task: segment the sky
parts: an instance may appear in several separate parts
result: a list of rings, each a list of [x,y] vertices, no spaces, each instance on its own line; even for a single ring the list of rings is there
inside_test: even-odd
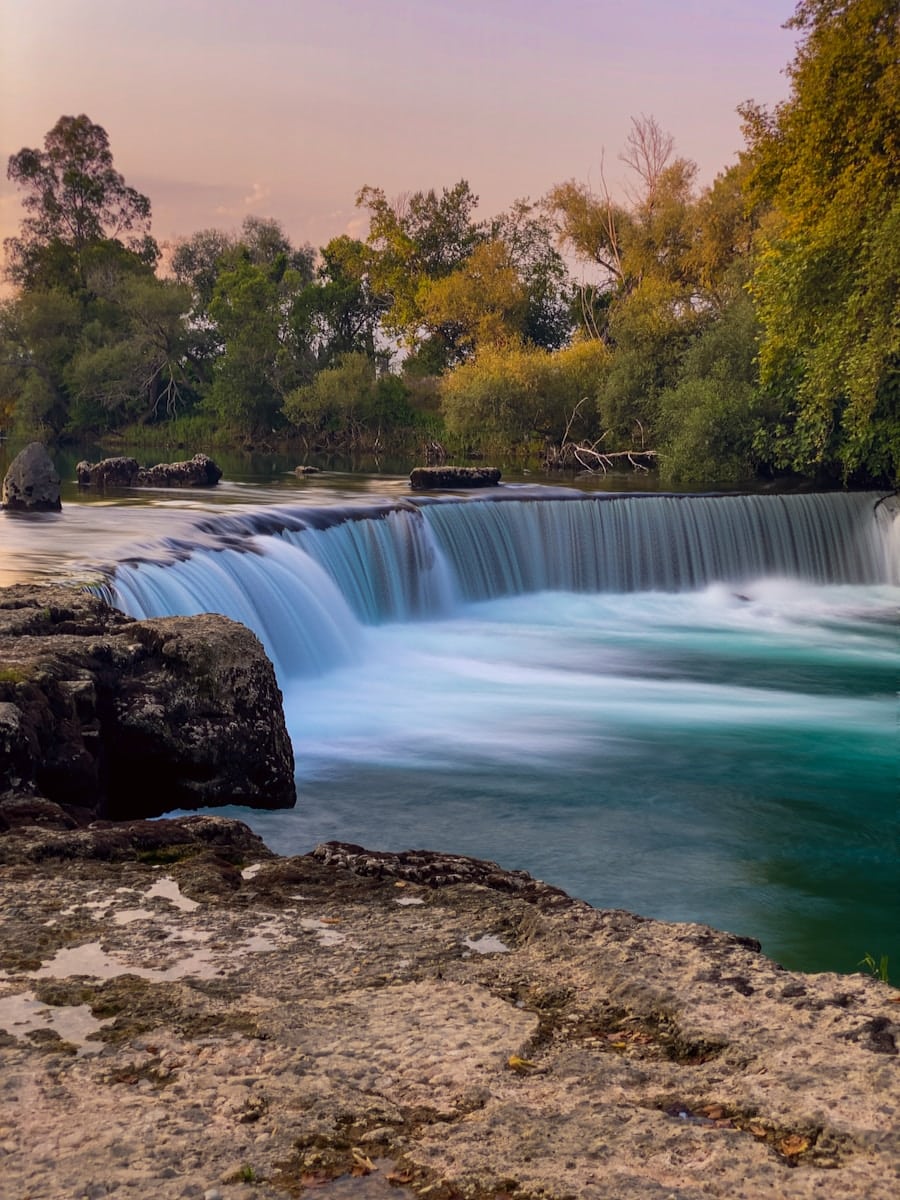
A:
[[[467,180],[481,199],[479,216],[495,216],[519,198],[539,199],[554,184],[572,178],[597,186],[602,163],[612,192],[622,194],[628,171],[618,159],[633,117],[650,114],[674,137],[677,153],[696,160],[702,185],[733,161],[742,144],[736,106],[747,98],[773,105],[788,93],[784,68],[793,56],[795,34],[781,27],[795,7],[791,0],[332,0],[3,0],[0,4],[0,155],[4,161],[24,146],[37,147],[60,116],[84,113],[108,131],[116,167],[129,185],[150,196],[156,238],[164,243],[206,227],[235,230],[247,214],[279,219],[295,242],[320,246],[341,232],[365,237],[368,222],[353,202],[364,184],[383,188],[388,197]],[[0,185],[0,238],[14,234],[22,214],[16,190],[4,173]]]

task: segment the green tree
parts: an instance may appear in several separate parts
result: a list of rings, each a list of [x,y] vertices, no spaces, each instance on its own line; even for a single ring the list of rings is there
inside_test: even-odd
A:
[[[751,477],[759,464],[755,448],[757,429],[769,418],[759,389],[757,362],[759,326],[751,299],[745,292],[738,294],[730,305],[705,327],[684,353],[679,370],[671,385],[661,390],[657,400],[657,425],[660,441],[660,466],[662,478],[670,482],[701,484],[735,482]]]
[[[294,309],[298,335],[309,347],[318,370],[334,365],[338,358],[348,354],[363,353],[373,364],[381,355],[378,348],[380,321],[387,305],[384,297],[373,290],[371,279],[372,251],[365,243],[347,236],[333,239],[323,248],[315,279],[307,286]]]
[[[29,431],[40,430],[54,435],[63,429],[68,418],[69,396],[67,381],[68,366],[77,348],[82,325],[82,309],[78,299],[65,290],[25,291],[17,297],[0,303],[0,392],[15,425]]]
[[[370,276],[373,293],[384,297],[383,331],[409,352],[408,368],[418,361],[418,368],[437,372],[460,355],[454,340],[453,324],[430,324],[421,306],[430,283],[450,275],[462,265],[485,235],[482,226],[473,220],[478,198],[463,179],[450,189],[421,191],[389,201],[382,189],[365,186],[357,195],[356,205],[369,211],[370,225],[367,243],[371,251]]]
[[[393,374],[377,377],[374,363],[363,351],[343,355],[331,366],[320,371],[310,383],[294,390],[285,398],[284,415],[299,431],[311,449],[379,449],[385,436],[394,436],[418,423],[416,415],[409,404],[407,391],[401,379]]]
[[[148,272],[124,271],[117,274],[105,273],[103,279],[93,275],[90,282],[95,295],[87,321],[82,324],[78,346],[67,367],[66,380],[71,399],[68,427],[73,431],[110,429],[134,421],[151,422],[163,417],[174,417],[193,399],[190,354],[192,335],[185,319],[190,305],[189,289],[173,281],[160,279]]]
[[[802,0],[789,24],[801,37],[790,71],[791,96],[771,113],[749,103],[742,110],[752,163],[751,195],[772,208],[763,224],[758,259],[750,285],[762,326],[760,366],[762,384],[778,403],[777,418],[758,437],[758,451],[777,465],[807,472],[822,470],[896,479],[900,465],[900,155],[900,22],[896,0]]]
[[[27,287],[57,283],[63,266],[74,267],[83,282],[85,251],[99,243],[112,242],[124,245],[148,265],[157,262],[158,248],[150,235],[150,200],[127,184],[115,169],[106,131],[83,114],[77,117],[62,116],[45,137],[43,149],[24,148],[9,158],[7,177],[24,189],[22,203],[27,213],[17,237],[6,239],[7,274],[14,282]]]
[[[423,318],[430,328],[444,331],[446,344],[455,348],[454,358],[463,358],[476,349],[486,346],[501,347],[523,339],[528,312],[528,294],[512,263],[508,247],[501,239],[479,243],[462,264],[450,274],[433,280],[424,280],[420,286],[419,307]]]
[[[575,290],[564,260],[555,244],[555,231],[549,215],[527,200],[518,200],[506,211],[489,223],[489,238],[503,243],[507,250],[509,265],[514,269],[525,292],[526,302],[522,333],[525,342],[551,350],[558,349],[568,343],[573,332],[572,308]]]
[[[270,432],[281,422],[281,410],[285,395],[311,376],[315,368],[314,349],[310,346],[303,310],[304,294],[313,281],[314,253],[309,245],[294,247],[277,220],[247,216],[237,236],[206,229],[179,243],[172,258],[175,277],[191,291],[192,303],[189,325],[192,341],[189,353],[206,406],[229,428],[243,433]]]

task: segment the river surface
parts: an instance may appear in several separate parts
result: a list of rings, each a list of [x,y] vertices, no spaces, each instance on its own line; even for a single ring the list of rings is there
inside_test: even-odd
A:
[[[277,664],[298,765],[299,801],[292,813],[225,810],[246,819],[275,850],[293,854],[330,837],[381,848],[427,847],[476,855],[528,870],[599,906],[624,908],[668,920],[699,921],[760,938],[767,953],[791,967],[853,971],[865,954],[886,955],[900,974],[900,831],[897,726],[899,588],[888,567],[881,578],[802,579],[759,568],[737,578],[728,563],[693,585],[667,577],[666,588],[583,583],[584,563],[576,554],[577,586],[540,587],[540,571],[522,581],[497,574],[508,534],[481,531],[478,544],[490,546],[483,584],[453,582],[453,536],[426,512],[439,542],[403,542],[382,511],[408,494],[402,478],[329,476],[299,479],[280,470],[230,481],[209,493],[135,492],[88,501],[69,490],[61,516],[0,517],[0,582],[76,574],[91,579],[117,563],[118,603],[138,614],[220,610],[254,624]],[[340,524],[361,564],[348,584],[333,560],[335,538],[317,528],[273,537],[260,516],[277,511],[353,512],[374,507],[378,519]],[[246,516],[258,525],[232,526],[223,541],[221,518]],[[816,544],[814,559],[828,557],[830,547]],[[404,572],[412,582],[388,596]]]

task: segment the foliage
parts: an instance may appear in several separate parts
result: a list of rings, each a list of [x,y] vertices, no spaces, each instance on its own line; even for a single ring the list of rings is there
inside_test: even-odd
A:
[[[667,481],[695,485],[711,482],[735,482],[751,476],[757,464],[754,452],[754,436],[766,416],[758,387],[756,361],[758,326],[750,298],[741,293],[717,321],[711,321],[686,351],[676,380],[658,396],[658,428],[661,440],[661,474]]]
[[[399,377],[388,375],[377,378],[374,365],[365,353],[355,352],[340,357],[333,366],[319,372],[311,383],[294,390],[285,399],[284,414],[311,445],[324,447],[339,444],[377,443],[384,431],[408,427],[416,423],[416,416],[409,404],[407,390]]]
[[[871,953],[866,953],[865,957],[856,965],[864,966],[869,973],[875,978],[886,984],[890,984],[889,967],[889,959],[887,955],[880,955],[877,960]]]
[[[460,180],[452,189],[444,188],[439,196],[434,190],[416,192],[390,202],[382,189],[364,186],[357,195],[357,206],[368,210],[370,222],[367,244],[371,252],[370,275],[373,291],[384,298],[383,328],[387,336],[395,339],[408,350],[416,351],[424,344],[431,343],[436,363],[450,362],[456,353],[451,328],[430,324],[420,304],[428,283],[448,276],[466,260],[483,236],[483,230],[472,218],[479,199],[465,180]]]
[[[158,248],[149,234],[150,200],[126,184],[114,167],[107,132],[83,114],[77,117],[63,116],[46,135],[43,150],[24,148],[9,159],[7,176],[24,190],[22,203],[28,215],[22,222],[19,237],[5,240],[8,276],[15,282],[27,286],[46,281],[55,268],[54,264],[69,251],[78,263],[87,247],[107,241],[117,242],[121,234],[130,234],[126,246],[144,262],[151,265],[158,259]]]
[[[574,292],[566,265],[555,243],[555,232],[549,216],[527,200],[517,200],[511,208],[490,222],[490,239],[503,243],[506,248],[509,264],[515,270],[521,287],[524,291],[526,307],[521,332],[524,341],[549,350],[559,349],[568,343],[573,332],[572,305]]]
[[[210,304],[209,312],[222,343],[222,351],[215,361],[207,402],[223,421],[241,431],[270,430],[275,427],[284,397],[302,376],[300,362],[291,341],[289,321],[291,302],[306,283],[297,271],[287,269],[283,260],[274,264],[254,263],[247,256],[219,274]]]
[[[461,356],[483,346],[502,347],[522,339],[528,308],[527,294],[510,259],[509,249],[502,240],[491,240],[479,244],[461,266],[449,275],[422,283],[419,304],[423,317],[430,327],[444,331],[447,344]]]
[[[559,444],[568,430],[573,438],[580,435],[584,422],[590,420],[579,407],[585,396],[592,397],[607,366],[608,353],[600,342],[581,342],[554,354],[537,347],[520,344],[505,347],[485,346],[472,361],[460,366],[441,381],[441,394],[445,422],[449,433],[470,436],[500,436],[512,442],[528,441],[537,437]]]
[[[791,97],[770,114],[750,103],[743,110],[753,169],[750,184],[754,196],[773,207],[762,231],[760,253],[750,285],[763,327],[759,359],[763,384],[779,401],[774,429],[760,439],[760,449],[778,465],[810,473],[818,469],[896,478],[900,464],[900,335],[900,199],[900,25],[895,4],[879,0],[801,0],[791,23],[802,37],[790,70]]]

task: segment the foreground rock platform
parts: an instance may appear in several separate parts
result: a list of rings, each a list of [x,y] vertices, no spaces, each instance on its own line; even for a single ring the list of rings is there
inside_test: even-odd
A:
[[[70,831],[22,825],[0,837],[0,1149],[5,1194],[40,1198],[122,1196],[234,1198],[415,1196],[473,1200],[761,1200],[895,1200],[900,1169],[899,993],[869,977],[789,973],[762,956],[753,942],[696,925],[670,925],[615,911],[597,911],[523,874],[474,860],[420,852],[385,854],[329,843],[302,857],[277,858],[242,824],[208,816]]]

